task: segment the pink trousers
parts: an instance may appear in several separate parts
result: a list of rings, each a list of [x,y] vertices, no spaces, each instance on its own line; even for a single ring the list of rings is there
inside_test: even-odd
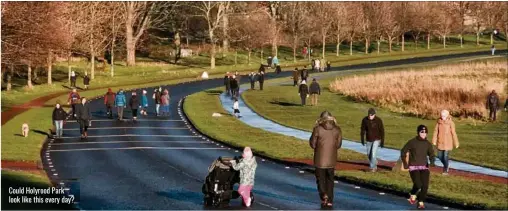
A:
[[[240,185],[238,191],[242,198],[244,203],[246,206],[250,206],[251,204],[250,194],[253,187],[254,186],[248,185]],[[249,203],[249,204],[247,203],[248,201]]]

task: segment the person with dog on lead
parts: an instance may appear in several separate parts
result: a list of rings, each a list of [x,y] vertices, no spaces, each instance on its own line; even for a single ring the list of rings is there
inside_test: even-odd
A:
[[[86,139],[88,137],[87,134],[88,127],[90,126],[90,121],[92,116],[90,108],[86,98],[84,96],[81,100],[81,103],[76,106],[76,116],[78,123],[79,121],[81,137]]]
[[[61,138],[63,134],[63,121],[66,120],[67,114],[63,109],[60,104],[61,103],[56,103],[55,108],[53,111],[52,117],[53,123],[55,126],[55,135],[57,138]]]
[[[318,191],[321,202],[321,206],[330,208],[333,207],[334,193],[334,174],[337,161],[338,150],[342,147],[342,133],[341,129],[338,125],[336,120],[329,111],[323,111],[316,123],[309,141],[310,146],[314,151],[314,158],[313,162],[315,167],[315,173]]]
[[[145,116],[147,115],[148,104],[148,100],[146,95],[147,93],[147,91],[146,90],[142,90],[141,105],[142,107],[141,114]]]
[[[234,113],[235,117],[239,118],[240,117],[240,113],[239,108],[238,98],[235,98],[234,101],[233,105]]]
[[[438,152],[438,157],[443,164],[443,175],[448,175],[449,171],[449,153],[454,147],[457,148],[459,147],[459,141],[456,132],[455,125],[448,110],[442,110],[440,119],[438,119],[434,130],[432,141],[433,145],[437,146]]]
[[[127,104],[125,95],[123,89],[120,89],[115,98],[115,107],[117,107],[118,119],[118,120],[122,121],[123,119],[123,112],[126,107]]]
[[[368,111],[368,116],[362,119],[361,126],[361,142],[364,147],[365,145],[365,139],[366,137],[367,144],[366,149],[367,147],[367,154],[369,161],[370,172],[377,172],[377,153],[378,147],[384,147],[384,142],[385,134],[383,122],[380,118],[376,116],[376,112],[374,108],[370,108]]]
[[[80,96],[78,92],[77,92],[76,88],[73,88],[71,92],[69,94],[68,100],[68,104],[71,104],[73,115],[73,117],[76,117],[75,110],[76,110],[75,105],[81,103],[79,102]]]
[[[230,161],[234,170],[240,171],[240,184],[238,189],[238,193],[242,196],[243,203],[246,207],[250,207],[252,202],[251,193],[252,189],[253,189],[257,164],[256,160],[250,147],[246,146],[243,151],[242,158],[237,164],[235,160]]]
[[[116,95],[115,94],[110,87],[109,89],[108,87],[108,92],[105,94],[104,99],[104,104],[106,105],[108,118],[111,119],[113,118],[113,108],[115,104]]]
[[[401,159],[403,163],[404,168],[409,170],[410,176],[413,182],[413,186],[408,201],[412,204],[418,202],[417,207],[419,209],[424,209],[425,207],[424,202],[427,196],[429,185],[430,174],[428,161],[428,157],[430,161],[430,166],[434,166],[434,153],[432,144],[427,140],[428,128],[424,125],[419,125],[417,128],[418,135],[414,138],[408,141],[402,149],[401,152]],[[407,155],[409,151],[409,161],[407,161]]]
[[[133,119],[133,120],[137,120],[137,116],[138,108],[141,107],[140,104],[139,97],[138,99],[137,94],[136,92],[132,92],[131,97],[129,101],[129,105],[131,108]]]

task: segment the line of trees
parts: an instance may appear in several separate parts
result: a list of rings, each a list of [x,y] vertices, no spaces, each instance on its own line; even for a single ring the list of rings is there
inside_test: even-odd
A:
[[[125,54],[125,61],[128,66],[135,66],[136,50],[140,48],[144,38],[154,36],[163,40],[172,41],[176,52],[175,59],[176,64],[181,46],[181,38],[185,37],[188,45],[190,39],[199,38],[211,45],[210,54],[210,68],[215,68],[215,57],[218,51],[223,52],[243,50],[247,51],[249,63],[252,51],[271,45],[271,55],[277,57],[279,46],[290,46],[293,50],[293,59],[296,63],[297,50],[304,46],[322,45],[321,55],[324,59],[327,43],[336,46],[336,56],[340,56],[340,44],[345,42],[349,44],[349,54],[353,54],[353,42],[365,43],[365,54],[370,53],[369,46],[373,43],[377,44],[377,54],[382,42],[386,42],[391,53],[394,41],[400,42],[400,51],[406,51],[405,39],[410,36],[416,45],[420,40],[426,43],[429,50],[431,37],[439,37],[445,49],[447,38],[458,35],[462,47],[464,34],[476,34],[477,45],[479,45],[479,36],[484,31],[498,29],[506,35],[508,30],[508,2],[230,2],[226,1],[210,2],[182,2],[1,2],[2,34],[2,73],[7,72],[8,90],[13,73],[21,67],[28,72],[28,87],[32,88],[32,69],[44,67],[48,75],[48,84],[51,84],[51,67],[56,58],[67,58],[70,66],[71,56],[77,54],[89,58],[91,79],[95,77],[95,58],[106,54],[109,58],[104,58],[111,62],[111,77],[114,76],[114,56],[120,46]],[[160,31],[169,35],[160,38]],[[491,32],[491,45],[494,38]]]

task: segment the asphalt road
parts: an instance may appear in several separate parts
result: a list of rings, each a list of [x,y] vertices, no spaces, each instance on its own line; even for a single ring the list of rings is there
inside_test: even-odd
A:
[[[148,117],[142,117],[136,122],[130,121],[130,110],[124,111],[125,121],[107,120],[104,106],[101,99],[91,101],[94,119],[87,141],[79,141],[79,124],[70,121],[65,125],[64,139],[47,142],[41,152],[45,169],[52,180],[70,189],[70,193],[76,197],[77,207],[84,209],[204,209],[201,188],[209,166],[218,156],[234,156],[242,153],[204,138],[187,124],[179,103],[185,96],[214,87],[222,86],[222,79],[215,79],[168,86],[171,93],[171,117],[154,117],[155,107],[150,99],[153,89],[147,88],[150,104],[150,112]],[[320,209],[314,174],[258,158],[258,169],[256,175],[256,183],[253,190],[256,200],[251,209]],[[335,209],[415,209],[405,198],[357,187],[339,182],[335,184]],[[388,66],[478,55],[481,53],[468,53],[468,54],[411,59],[389,62],[334,68],[331,71]],[[231,201],[231,209],[242,209],[240,199]],[[290,76],[291,72],[284,72],[279,75],[268,74],[267,79]],[[442,209],[442,206],[426,203],[428,209]],[[241,82],[247,82],[247,78],[243,77]],[[488,51],[480,54],[488,55]],[[126,99],[130,98],[129,92]]]

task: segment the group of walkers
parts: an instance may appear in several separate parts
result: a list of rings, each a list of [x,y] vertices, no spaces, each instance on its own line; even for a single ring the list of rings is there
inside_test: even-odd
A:
[[[326,61],[323,59],[312,59],[311,62],[311,67],[313,71],[324,72],[325,70],[328,71],[332,70],[331,69],[331,65],[330,61]],[[326,64],[326,69],[325,68],[325,62]]]
[[[70,79],[71,83],[71,87],[74,88],[78,87],[76,86],[77,76],[75,72],[76,71],[71,71]],[[88,87],[90,84],[90,78],[87,73],[88,72],[85,72],[85,76],[83,77],[83,81],[84,89],[88,89]]]

